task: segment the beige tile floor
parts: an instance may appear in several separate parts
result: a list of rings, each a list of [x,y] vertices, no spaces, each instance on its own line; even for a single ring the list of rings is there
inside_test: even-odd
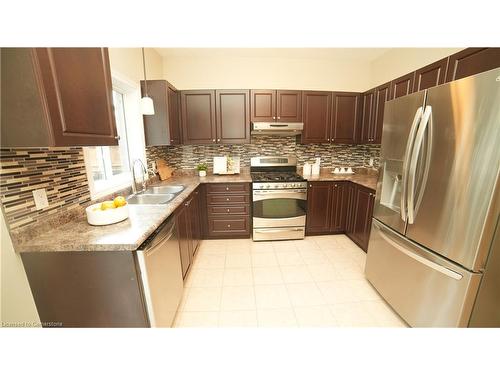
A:
[[[205,240],[201,244],[185,284],[184,293],[174,325],[176,327],[406,327],[406,325],[386,303],[364,277],[365,253],[343,234],[311,237],[297,241],[254,242],[250,239],[236,240]]]

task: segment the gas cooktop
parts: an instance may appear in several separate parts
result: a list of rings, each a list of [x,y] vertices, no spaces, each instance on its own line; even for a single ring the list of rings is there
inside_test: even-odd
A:
[[[303,177],[293,172],[251,172],[252,181],[255,182],[298,182],[307,181]]]

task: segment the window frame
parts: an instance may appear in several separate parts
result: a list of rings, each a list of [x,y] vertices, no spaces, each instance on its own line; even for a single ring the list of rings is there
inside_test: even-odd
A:
[[[86,161],[90,159],[90,151],[88,147],[83,147],[83,151],[89,189],[92,201],[114,193],[131,187],[133,178],[132,170],[133,166],[133,160],[139,158],[146,161],[143,118],[140,112],[140,101],[141,93],[139,84],[134,82],[120,74],[112,70],[112,87],[113,91],[119,92],[123,97],[125,129],[127,136],[128,162],[130,170],[120,174],[113,178],[109,179],[104,183],[99,183],[94,180],[90,164]],[[134,142],[129,141],[133,138]],[[132,133],[132,138],[129,134]]]

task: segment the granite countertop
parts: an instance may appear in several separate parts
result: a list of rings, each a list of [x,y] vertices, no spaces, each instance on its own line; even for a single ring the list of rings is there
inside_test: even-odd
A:
[[[72,218],[69,222],[51,229],[26,241],[16,241],[15,248],[17,252],[81,251],[132,251],[137,249],[163,221],[167,219],[194,190],[202,183],[216,183],[251,182],[251,176],[247,173],[237,175],[217,176],[211,175],[206,177],[188,176],[175,176],[166,181],[155,183],[149,186],[163,186],[181,184],[187,187],[170,202],[164,205],[129,205],[129,218],[121,222],[105,226],[93,226],[88,224],[85,214]]]
[[[376,190],[378,175],[376,171],[371,171],[362,173],[358,172],[354,174],[333,174],[331,168],[326,168],[320,170],[320,175],[314,176],[302,176],[309,181],[351,181],[358,184],[373,190]],[[301,175],[303,174],[299,173]]]

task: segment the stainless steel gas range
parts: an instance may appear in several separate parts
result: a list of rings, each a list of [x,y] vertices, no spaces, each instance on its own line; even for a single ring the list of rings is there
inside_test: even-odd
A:
[[[296,157],[267,156],[251,158],[252,194],[253,216],[253,241],[278,240],[303,239],[305,235],[306,212],[307,206],[307,181],[296,173]]]

